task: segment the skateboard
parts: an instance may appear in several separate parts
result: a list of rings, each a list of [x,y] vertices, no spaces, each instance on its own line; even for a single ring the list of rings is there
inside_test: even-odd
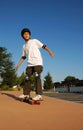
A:
[[[40,101],[36,100],[38,101],[34,101],[32,98],[26,99],[28,98],[22,98],[21,101],[32,105],[40,105]]]

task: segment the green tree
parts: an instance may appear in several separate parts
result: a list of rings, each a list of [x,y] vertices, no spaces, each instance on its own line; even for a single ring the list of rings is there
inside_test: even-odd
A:
[[[11,60],[12,56],[11,53],[8,53],[6,48],[4,47],[0,47],[0,76],[2,80],[2,85],[1,83],[2,87],[4,85],[9,85],[7,86],[11,87],[16,84],[17,78],[16,72],[14,68],[14,64]]]
[[[48,90],[53,88],[53,83],[52,78],[49,72],[48,72],[46,76],[44,78],[44,82],[43,86],[45,90]]]
[[[77,79],[73,76],[67,76],[64,80],[64,82],[68,88],[68,92],[70,92],[70,87],[74,84]]]
[[[72,83],[72,82],[76,80],[77,79],[73,76],[67,76],[64,80],[64,81],[68,81]]]

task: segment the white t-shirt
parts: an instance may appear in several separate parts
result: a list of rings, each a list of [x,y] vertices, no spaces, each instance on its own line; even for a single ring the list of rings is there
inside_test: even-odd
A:
[[[22,56],[28,56],[28,62],[27,60],[28,66],[32,66],[43,65],[42,57],[39,49],[42,48],[43,44],[43,42],[42,44],[39,40],[35,39],[31,39],[23,45],[22,54]]]

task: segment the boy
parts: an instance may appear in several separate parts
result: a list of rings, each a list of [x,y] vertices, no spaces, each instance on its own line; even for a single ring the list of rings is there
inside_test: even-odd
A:
[[[23,88],[23,94],[18,97],[23,98],[27,97],[26,98],[28,99],[30,95],[30,91],[31,87],[30,77],[34,74],[35,75],[36,83],[36,96],[32,99],[36,101],[37,100],[42,100],[42,88],[40,75],[43,69],[43,63],[40,51],[38,50],[41,48],[45,49],[50,55],[53,59],[54,55],[50,49],[44,44],[39,41],[40,40],[34,39],[30,39],[31,33],[31,32],[28,28],[24,28],[21,32],[21,35],[24,40],[25,40],[25,44],[23,46],[22,52],[22,56],[17,66],[16,65],[16,70],[18,70],[18,69],[24,60],[25,60],[26,56],[28,56],[28,65],[26,69],[27,78],[26,76],[25,80],[25,84]]]

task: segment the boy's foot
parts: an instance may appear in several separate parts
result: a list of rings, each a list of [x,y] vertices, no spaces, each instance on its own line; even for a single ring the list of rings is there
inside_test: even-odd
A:
[[[25,99],[23,98],[29,99],[29,95],[25,95],[23,94],[18,97],[23,99]]]
[[[35,101],[42,101],[43,100],[41,95],[37,95],[32,99]]]

